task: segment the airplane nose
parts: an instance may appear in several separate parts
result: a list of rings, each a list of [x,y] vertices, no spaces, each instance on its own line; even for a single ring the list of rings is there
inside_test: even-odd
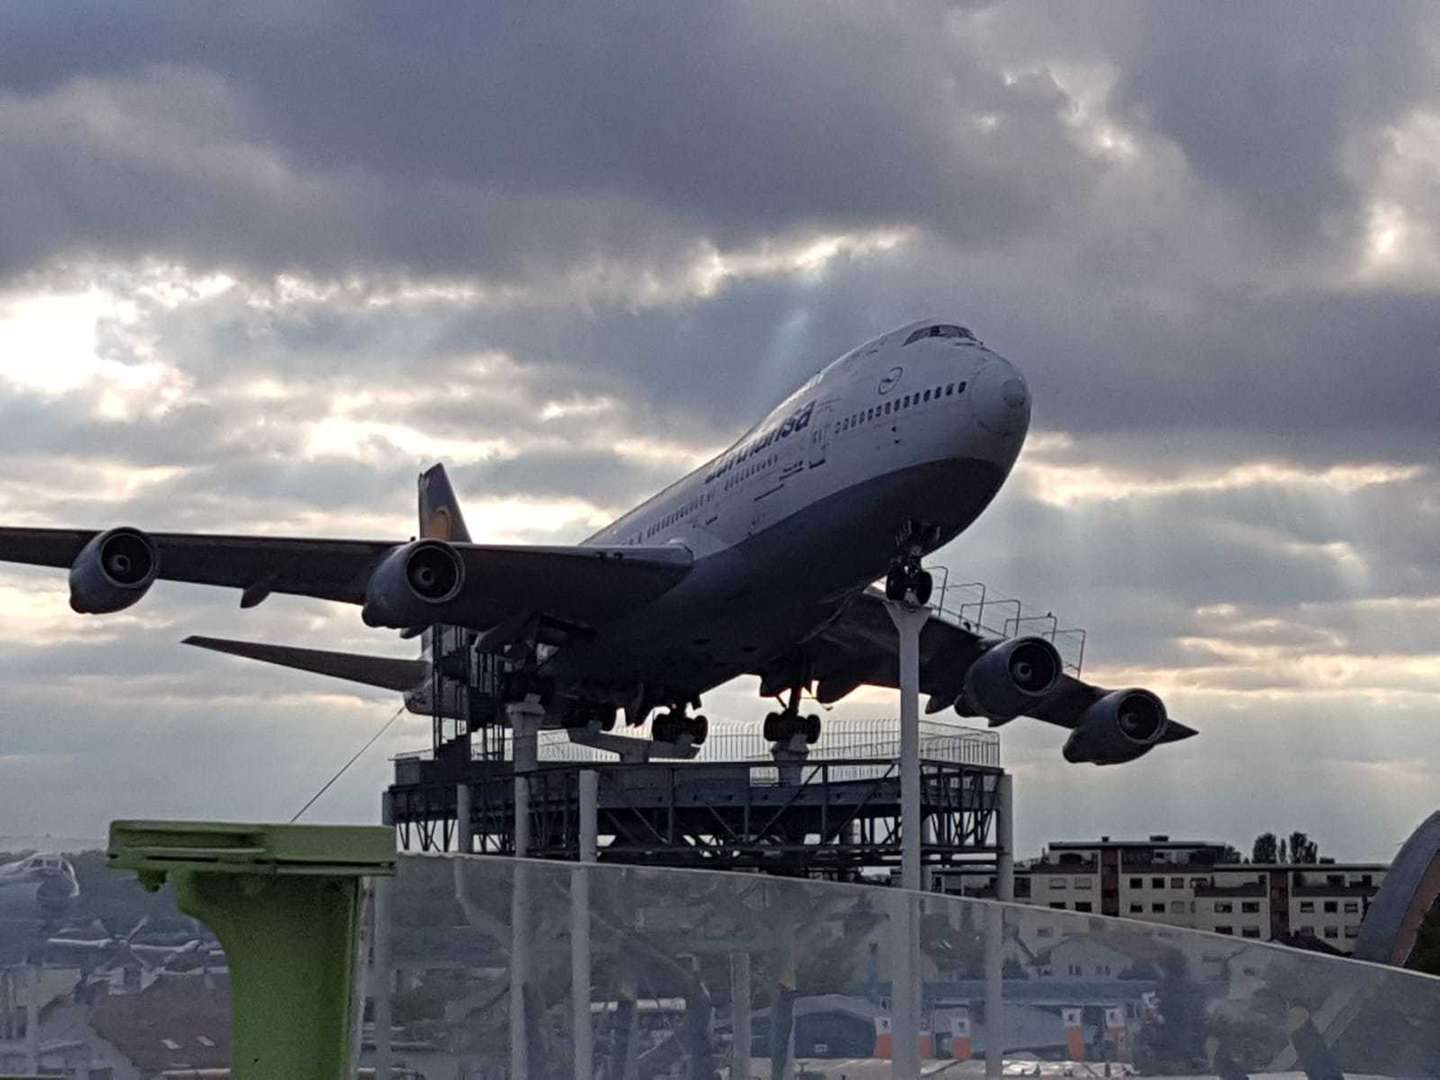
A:
[[[974,377],[971,404],[976,421],[980,426],[997,435],[1010,436],[1026,433],[1030,417],[1030,394],[1024,378],[1014,366],[1002,358],[993,356],[988,358]]]

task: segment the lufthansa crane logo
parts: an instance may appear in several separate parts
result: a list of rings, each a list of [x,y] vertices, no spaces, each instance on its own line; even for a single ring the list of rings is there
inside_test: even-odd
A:
[[[895,387],[903,374],[903,367],[896,366],[890,369],[879,384],[878,390],[880,395],[885,395],[891,392]]]

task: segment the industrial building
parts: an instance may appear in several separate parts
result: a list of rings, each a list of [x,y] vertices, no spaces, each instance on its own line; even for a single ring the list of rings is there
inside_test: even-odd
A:
[[[1234,849],[1222,842],[1177,840],[1159,834],[1143,840],[1054,841],[1048,844],[1038,859],[1016,866],[1015,900],[1044,909],[1123,917],[1254,940],[1306,944],[1319,943],[1342,954],[1352,952],[1366,913],[1389,868],[1386,863],[1340,863],[1325,858],[1313,863],[1254,863],[1234,861]],[[993,878],[936,871],[936,889],[957,895],[984,896],[993,892]]]

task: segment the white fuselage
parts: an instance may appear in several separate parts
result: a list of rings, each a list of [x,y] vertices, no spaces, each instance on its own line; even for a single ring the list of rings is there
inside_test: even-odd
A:
[[[1010,363],[969,336],[936,336],[905,342],[917,329],[948,324],[918,322],[891,332],[842,356],[811,378],[721,454],[590,537],[586,544],[684,544],[698,560],[738,544],[816,503],[907,468],[935,462],[987,461],[1007,474],[1019,454],[1029,423],[1029,396],[1022,377]]]

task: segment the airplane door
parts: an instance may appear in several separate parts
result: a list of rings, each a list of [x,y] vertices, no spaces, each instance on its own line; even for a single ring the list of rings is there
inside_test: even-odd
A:
[[[826,461],[832,426],[833,402],[824,402],[817,404],[815,416],[811,423],[812,431],[807,464],[812,468],[822,465]]]

